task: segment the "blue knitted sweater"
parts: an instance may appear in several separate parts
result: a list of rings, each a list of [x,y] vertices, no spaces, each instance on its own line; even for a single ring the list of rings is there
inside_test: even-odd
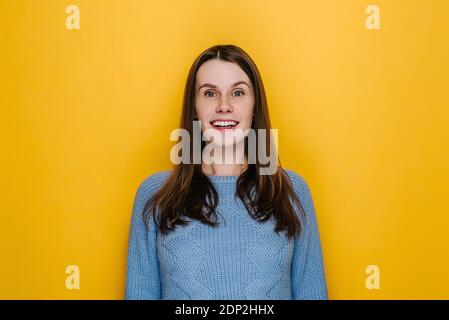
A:
[[[145,203],[167,178],[170,171],[164,171],[148,176],[139,186],[134,201],[129,234],[126,278],[125,299],[205,300],[239,300],[327,299],[328,295],[320,239],[312,196],[305,180],[293,171],[286,169],[306,213],[306,220],[300,217],[303,229],[299,237],[288,240],[283,231],[278,234],[274,232],[275,221],[273,217],[265,223],[258,222],[249,216],[241,200],[235,196],[237,176],[208,176],[219,194],[218,216],[219,226],[214,228],[187,217],[182,218],[191,222],[185,226],[177,225],[175,230],[163,235],[157,228],[152,218],[148,219],[149,229],[145,229],[142,214]]]

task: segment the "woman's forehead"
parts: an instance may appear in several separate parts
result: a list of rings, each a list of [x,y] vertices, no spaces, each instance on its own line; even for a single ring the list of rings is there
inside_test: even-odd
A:
[[[229,87],[236,83],[240,81],[244,81],[250,85],[250,81],[246,73],[242,70],[238,64],[232,62],[222,61],[217,59],[213,59],[205,62],[199,69],[196,76],[196,83],[197,89],[204,84],[209,84],[213,85],[217,87]]]

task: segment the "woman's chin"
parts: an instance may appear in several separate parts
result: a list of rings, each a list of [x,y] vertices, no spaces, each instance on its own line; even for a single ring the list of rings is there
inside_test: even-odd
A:
[[[211,143],[215,146],[213,147],[222,148],[229,148],[237,146],[242,145],[244,139],[240,139],[236,140],[235,138],[229,141],[227,141],[224,136],[222,141],[213,141],[209,142]]]

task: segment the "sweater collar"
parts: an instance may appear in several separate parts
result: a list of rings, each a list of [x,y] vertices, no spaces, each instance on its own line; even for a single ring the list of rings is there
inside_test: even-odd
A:
[[[237,181],[239,176],[232,175],[228,176],[218,175],[206,175],[209,179],[211,182],[219,184],[231,184],[229,183],[235,184]]]

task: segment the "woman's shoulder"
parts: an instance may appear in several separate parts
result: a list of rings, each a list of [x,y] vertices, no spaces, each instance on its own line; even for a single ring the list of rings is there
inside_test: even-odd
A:
[[[138,188],[140,193],[142,193],[147,194],[152,193],[160,188],[165,182],[170,174],[171,174],[172,170],[162,170],[164,171],[159,171],[151,174],[145,177],[140,183]]]
[[[293,170],[292,169],[284,168],[283,170],[286,172],[293,185],[296,191],[298,189],[308,189],[308,184],[304,177],[300,174]]]
[[[304,177],[300,174],[290,169],[284,169],[290,179],[291,182],[293,186],[293,188],[295,192],[299,197],[300,201],[307,207],[312,208],[314,211],[314,207],[313,200],[311,190],[308,183]]]

